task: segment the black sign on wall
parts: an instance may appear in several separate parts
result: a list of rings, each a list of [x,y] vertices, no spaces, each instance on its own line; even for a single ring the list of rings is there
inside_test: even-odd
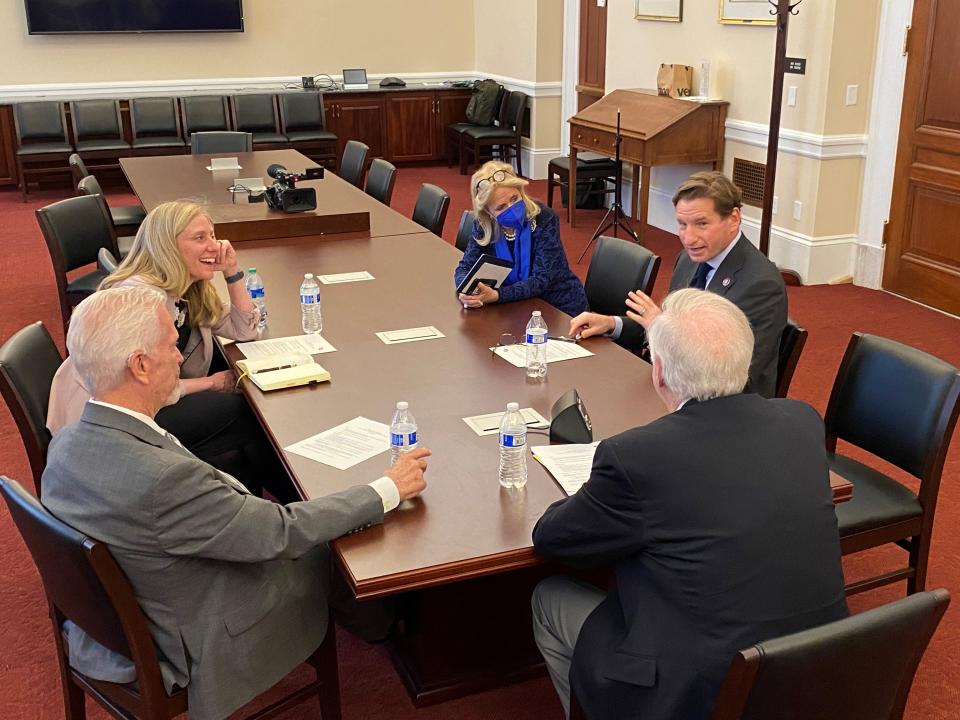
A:
[[[801,75],[805,74],[806,62],[806,58],[799,58],[785,57],[785,73],[799,74]]]

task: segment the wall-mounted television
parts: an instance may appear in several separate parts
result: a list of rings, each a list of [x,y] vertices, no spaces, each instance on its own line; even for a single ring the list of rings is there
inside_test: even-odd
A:
[[[192,32],[243,32],[242,0],[24,0],[29,34]]]

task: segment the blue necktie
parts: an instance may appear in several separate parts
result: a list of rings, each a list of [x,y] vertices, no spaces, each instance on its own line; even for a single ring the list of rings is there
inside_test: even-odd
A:
[[[696,272],[691,280],[690,287],[698,289],[705,290],[707,282],[707,278],[711,268],[707,262],[703,262],[699,264]]]

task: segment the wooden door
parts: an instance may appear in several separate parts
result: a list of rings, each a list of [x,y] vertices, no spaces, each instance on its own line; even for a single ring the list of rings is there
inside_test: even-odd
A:
[[[16,142],[12,105],[0,106],[0,187],[7,186],[17,187],[19,179],[15,158]]]
[[[374,96],[361,96],[357,97],[341,97],[336,102],[337,107],[335,123],[338,140],[338,156],[342,157],[343,148],[348,140],[357,140],[368,145],[370,149],[368,159],[385,156],[384,129],[384,121],[385,107],[383,98]]]
[[[890,217],[886,233],[887,244],[883,280],[883,288],[955,314],[960,314],[960,235],[956,230],[960,225],[960,75],[957,71],[956,39],[960,34],[960,4],[952,0],[916,0],[914,6]]]
[[[437,154],[435,126],[438,113],[436,93],[429,91],[424,92],[396,92],[389,95],[386,102],[387,118],[388,158],[392,161],[407,161],[430,160]]]
[[[580,0],[579,29],[579,59],[578,82],[576,86],[578,111],[590,105],[605,94],[605,62],[606,48],[607,0]]]

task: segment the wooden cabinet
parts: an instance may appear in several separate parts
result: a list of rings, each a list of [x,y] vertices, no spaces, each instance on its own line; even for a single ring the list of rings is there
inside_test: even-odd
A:
[[[441,91],[409,92],[391,94],[387,99],[387,125],[389,141],[389,159],[394,162],[439,160],[445,158],[445,130],[448,124],[465,121],[465,111],[471,95],[470,90],[456,91]]]
[[[19,180],[15,156],[16,140],[12,106],[0,106],[0,187],[17,187]]]
[[[337,135],[338,141],[337,157],[342,157],[344,147],[349,140],[356,140],[364,143],[370,147],[369,158],[385,157],[385,145],[384,98],[376,95],[329,95],[324,98],[327,126],[329,130]]]

